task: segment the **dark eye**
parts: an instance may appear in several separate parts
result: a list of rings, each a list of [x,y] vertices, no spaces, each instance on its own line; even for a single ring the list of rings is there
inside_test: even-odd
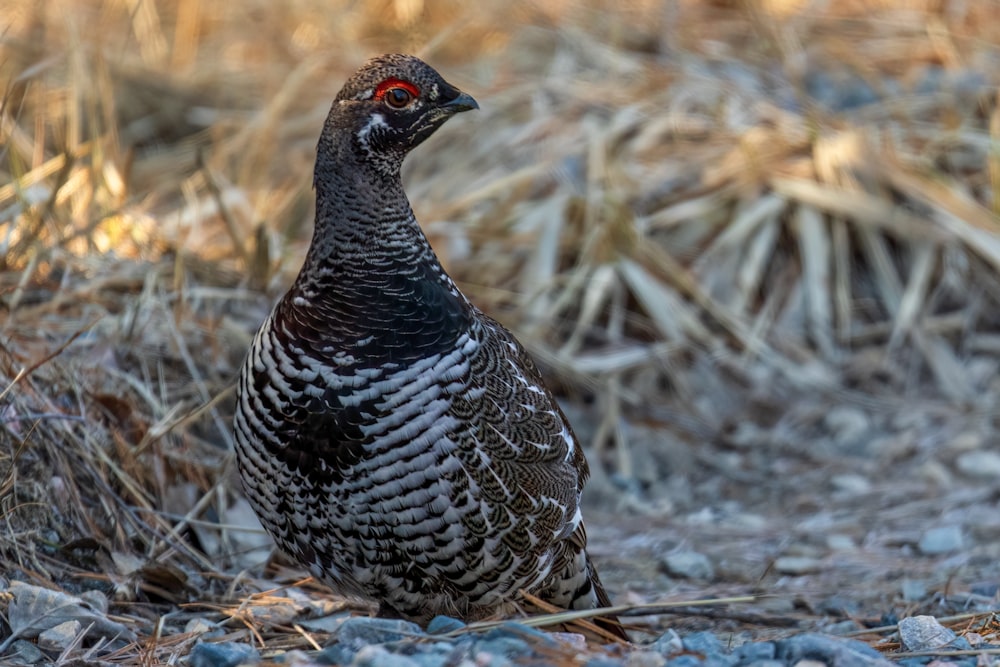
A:
[[[385,92],[384,97],[385,102],[392,108],[400,109],[405,107],[413,100],[414,96],[412,92],[402,87],[392,87]]]

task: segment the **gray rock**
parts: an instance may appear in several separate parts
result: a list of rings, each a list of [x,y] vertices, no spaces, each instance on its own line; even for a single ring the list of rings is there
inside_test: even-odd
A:
[[[857,544],[852,536],[844,534],[830,534],[826,536],[826,544],[829,549],[836,551],[849,551],[857,549]]]
[[[824,425],[831,431],[836,442],[841,445],[848,445],[856,443],[867,435],[871,428],[871,423],[867,414],[860,409],[845,405],[833,406],[824,419]]]
[[[358,667],[422,667],[421,663],[409,656],[390,652],[384,646],[378,645],[371,645],[360,648],[351,664]]]
[[[475,644],[475,652],[505,657],[510,659],[525,658],[532,654],[532,648],[525,640],[515,636],[491,631],[486,637]]]
[[[14,665],[32,665],[46,662],[50,659],[32,642],[24,640],[17,640],[10,646],[10,652],[2,656],[3,663]]]
[[[976,582],[970,586],[970,590],[973,594],[982,596],[988,598],[992,598],[1000,594],[1000,582],[994,581],[983,581],[981,582]]]
[[[845,494],[854,496],[866,494],[870,492],[872,487],[871,482],[868,478],[858,474],[846,474],[834,475],[831,479],[832,484],[836,490]]]
[[[71,620],[56,625],[42,632],[38,636],[38,643],[40,648],[44,650],[55,651],[61,651],[65,649],[73,643],[81,632],[82,628],[82,624],[76,620]]]
[[[669,629],[649,645],[649,649],[657,652],[665,656],[676,654],[683,650],[683,643],[681,638],[675,630]]]
[[[958,637],[953,631],[943,626],[933,616],[921,615],[901,619],[898,624],[901,643],[904,649],[910,651],[925,651],[938,649],[950,645]]]
[[[706,658],[713,659],[722,658],[725,652],[723,644],[714,632],[702,631],[684,637],[682,642],[683,648],[687,651],[705,656]]]
[[[861,613],[861,605],[848,594],[842,593],[836,593],[819,601],[816,608],[822,613],[839,617],[847,617],[856,616]]]
[[[355,649],[338,643],[324,648],[315,655],[314,662],[323,665],[348,665],[353,661],[356,651]]]
[[[576,650],[580,652],[586,652],[588,644],[585,637],[581,634],[573,632],[565,632],[553,630],[549,630],[547,633],[553,640],[560,644],[563,649],[568,650]]]
[[[775,654],[775,646],[773,642],[754,642],[744,644],[738,647],[733,651],[732,655],[739,667],[758,664],[773,661]]]
[[[794,665],[806,660],[814,660],[830,667],[892,667],[893,663],[887,660],[877,651],[860,641],[811,633],[807,633],[775,641],[775,658],[789,665]]]
[[[667,659],[659,652],[639,649],[631,651],[626,657],[624,663],[624,667],[664,667],[667,663]]]
[[[249,644],[234,642],[223,642],[219,643],[198,643],[191,652],[189,658],[189,667],[235,667],[239,665],[258,662],[260,658],[259,653],[255,647]]]
[[[685,667],[689,665],[724,667],[735,664],[736,658],[728,654],[723,643],[714,632],[698,632],[681,638],[673,630],[669,630],[647,648],[665,657],[667,667]]]
[[[921,537],[918,544],[919,551],[926,555],[939,555],[959,551],[964,548],[964,538],[960,527],[955,525],[949,525],[928,529]]]
[[[212,623],[201,617],[191,619],[187,622],[184,629],[184,633],[189,634],[195,634],[204,635],[209,633],[216,634],[221,630],[216,624]]]
[[[859,629],[858,623],[852,620],[844,620],[823,626],[822,631],[827,634],[836,635],[846,635],[855,632]]]
[[[970,452],[979,450],[983,448],[985,444],[985,438],[981,433],[971,430],[967,430],[953,436],[944,444],[946,448],[956,456],[964,452]]]
[[[905,577],[900,586],[904,601],[911,602],[916,602],[925,598],[927,594],[927,589],[926,582],[919,580],[913,580]]]
[[[665,571],[672,576],[689,579],[712,580],[715,575],[714,566],[708,557],[701,553],[693,551],[681,551],[668,554],[663,557],[661,562]]]
[[[822,566],[821,560],[806,556],[783,556],[776,559],[774,563],[774,567],[775,571],[781,574],[791,575],[795,576],[807,574],[820,570]]]
[[[983,479],[995,479],[1000,478],[1000,453],[988,450],[976,450],[965,452],[958,456],[956,463],[958,470],[968,476]]]
[[[948,649],[961,650],[972,650],[972,644],[967,637],[959,636],[953,641],[949,645]]]
[[[868,81],[850,70],[844,69],[827,71],[815,69],[806,72],[804,79],[805,89],[809,95],[822,105],[833,111],[847,111],[871,104],[879,101],[879,94]]]
[[[336,633],[342,624],[350,617],[350,613],[341,611],[337,613],[324,615],[314,618],[305,618],[297,621],[299,625],[309,630],[316,632]]]
[[[447,616],[440,615],[434,617],[428,624],[426,630],[427,634],[442,634],[459,630],[467,626],[462,620]]]
[[[407,621],[395,619],[360,617],[350,617],[341,623],[335,635],[337,641],[357,650],[364,646],[392,642],[424,635],[423,631],[417,624]]]
[[[80,594],[80,598],[90,605],[93,609],[101,613],[107,613],[109,608],[108,598],[98,590],[89,590]]]
[[[130,641],[135,639],[134,633],[123,625],[109,619],[100,609],[96,609],[86,600],[57,590],[53,590],[17,581],[11,581],[6,591],[14,597],[7,609],[7,621],[13,634],[21,638],[30,639],[38,637],[40,633],[68,621],[78,621],[86,630],[89,637],[121,638]]]
[[[487,640],[502,639],[506,640],[511,639],[522,642],[527,646],[529,641],[535,645],[556,646],[557,644],[549,633],[538,628],[511,621],[505,623],[501,626],[486,633],[483,638]]]
[[[897,662],[897,667],[928,667],[934,659],[930,657],[914,657],[902,659]],[[943,663],[937,662],[933,667],[976,667],[974,664],[949,662]]]
[[[681,655],[667,661],[667,667],[706,667],[706,664],[700,656],[688,655]]]
[[[603,655],[597,655],[589,658],[583,667],[621,667],[620,661],[614,659]]]

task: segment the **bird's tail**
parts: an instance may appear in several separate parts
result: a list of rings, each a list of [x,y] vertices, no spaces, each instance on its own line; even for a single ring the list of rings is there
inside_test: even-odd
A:
[[[590,584],[595,596],[596,602],[591,608],[612,606],[608,595],[600,580],[596,568],[584,550],[584,556],[586,563],[586,570]],[[622,640],[629,641],[629,637],[616,615],[599,616],[594,619],[595,624]]]
[[[565,609],[576,610],[590,609],[612,606],[609,597],[583,544],[571,539],[566,541],[565,557],[556,562],[561,563],[561,567],[554,571],[537,596],[544,601]],[[592,619],[597,626],[619,639],[630,641],[623,627],[616,616],[602,616]]]

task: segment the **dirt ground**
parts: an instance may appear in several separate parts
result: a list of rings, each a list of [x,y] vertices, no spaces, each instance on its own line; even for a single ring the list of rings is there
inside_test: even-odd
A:
[[[630,442],[638,469],[659,471],[643,489],[599,474],[591,485],[586,517],[592,552],[617,603],[755,595],[760,599],[726,608],[644,620],[654,628],[705,629],[757,638],[808,629],[840,633],[893,624],[900,618],[920,614],[948,617],[996,606],[1000,596],[1000,488],[992,412],[959,411],[939,403],[913,401],[869,411],[846,403],[822,410],[807,396],[789,397],[780,420],[786,428],[757,429],[749,417],[740,430],[743,434],[683,440],[662,427],[646,429]],[[703,554],[697,565],[674,570],[667,564],[670,554]]]

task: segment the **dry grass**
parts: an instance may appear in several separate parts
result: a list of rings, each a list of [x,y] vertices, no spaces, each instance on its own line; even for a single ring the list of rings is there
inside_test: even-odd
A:
[[[566,393],[597,396],[603,417],[592,438],[602,457],[628,474],[633,466],[622,421],[667,422],[705,438],[720,437],[769,387],[867,404],[897,404],[918,396],[981,414],[995,407],[1000,387],[967,369],[1000,351],[1000,112],[997,94],[1000,34],[990,0],[962,3],[883,2],[873,11],[867,3],[737,2],[630,3],[625,10],[582,0],[547,5],[408,1],[263,3],[139,2],[5,2],[0,13],[10,19],[0,39],[0,263],[0,569],[7,577],[73,591],[96,586],[113,592],[120,616],[136,628],[146,660],[159,660],[189,649],[176,619],[151,635],[158,611],[189,600],[234,609],[246,592],[270,587],[240,573],[259,559],[231,469],[228,417],[232,378],[255,326],[296,270],[310,232],[312,148],[330,100],[344,77],[373,52],[404,50],[421,54],[481,101],[483,112],[458,119],[410,161],[405,176],[418,214],[448,267],[474,300],[515,328]],[[827,92],[841,102],[858,94],[872,103],[838,111],[821,102]]]

